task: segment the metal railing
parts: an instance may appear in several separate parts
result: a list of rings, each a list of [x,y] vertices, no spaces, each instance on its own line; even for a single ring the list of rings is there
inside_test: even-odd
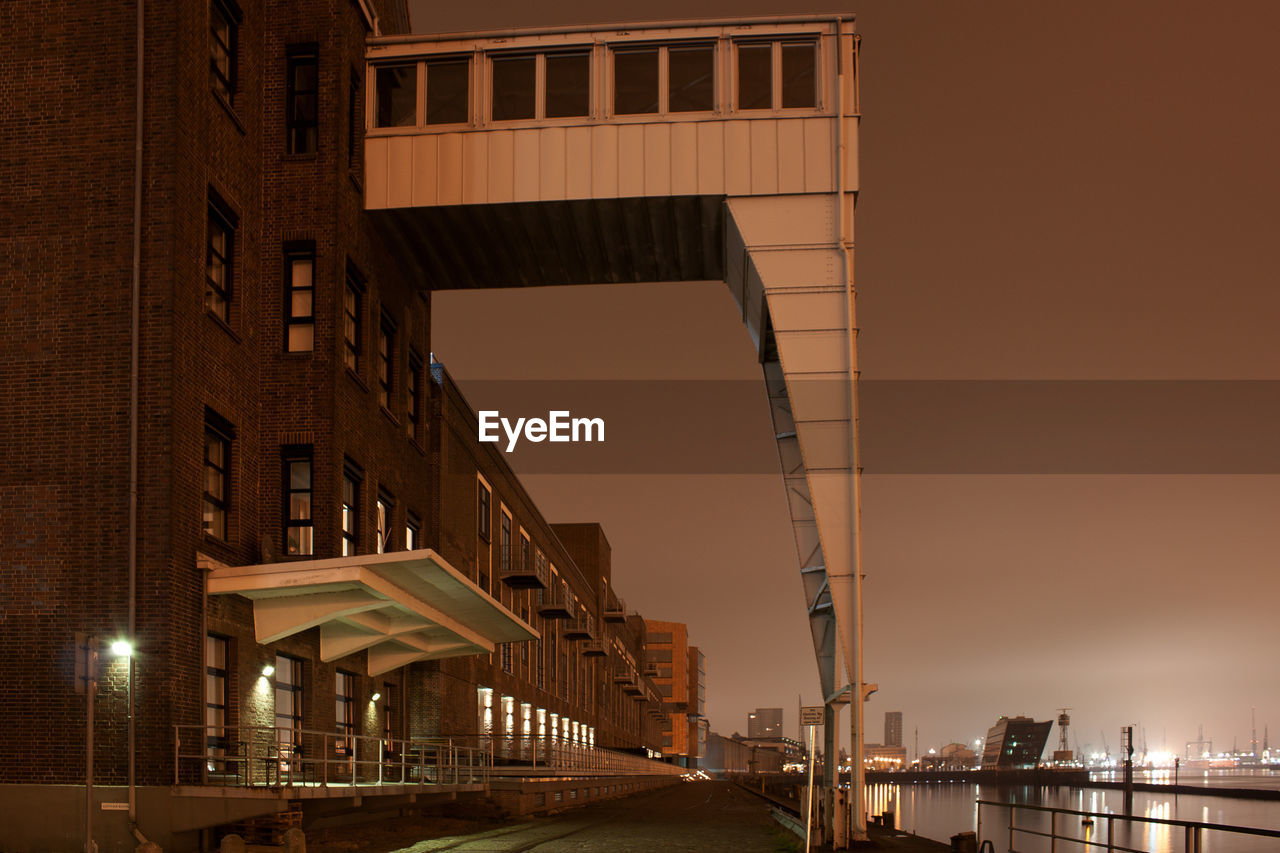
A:
[[[493,762],[490,751],[450,739],[405,740],[266,726],[211,727],[195,725],[174,726],[174,784],[231,787],[266,787],[404,785],[486,785]]]
[[[478,750],[487,752],[492,755],[493,771],[496,775],[518,775],[531,772],[542,773],[547,771],[562,772],[572,771],[596,774],[677,775],[687,771],[672,764],[604,747],[587,745],[549,736],[525,735],[478,734],[467,736],[452,736],[452,743],[464,743]]]
[[[984,806],[1009,810],[1007,833],[1009,853],[1016,853],[1015,842],[1017,834],[1048,839],[1050,853],[1081,849],[1086,851],[1095,848],[1122,853],[1151,853],[1152,848],[1130,847],[1126,843],[1136,843],[1128,837],[1132,832],[1131,824],[1143,824],[1153,827],[1169,827],[1170,841],[1178,829],[1182,832],[1184,853],[1204,853],[1204,834],[1209,831],[1280,839],[1280,830],[1274,830],[1204,822],[1074,810],[1062,808],[1004,802],[977,800],[977,840],[983,842],[983,826],[982,811]],[[1047,832],[1041,820],[1040,826],[1015,825],[1018,810],[1050,814]],[[1076,817],[1074,833],[1069,834],[1062,816]],[[1120,833],[1115,830],[1117,821],[1124,825]],[[1093,828],[1105,820],[1105,830]],[[1086,830],[1082,836],[1080,828],[1087,818]]]
[[[505,548],[499,546],[500,565],[499,577],[510,586],[530,588],[547,588],[550,583],[549,571],[545,558],[538,559],[532,549],[516,545],[510,545]]]

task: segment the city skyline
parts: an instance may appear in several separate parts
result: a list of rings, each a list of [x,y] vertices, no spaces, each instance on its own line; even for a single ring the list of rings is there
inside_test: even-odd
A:
[[[850,8],[863,39],[861,179],[857,229],[862,362],[866,379],[1274,380],[1277,362],[1267,319],[1280,313],[1267,273],[1267,238],[1276,215],[1264,202],[1280,184],[1266,147],[1274,119],[1252,108],[1249,94],[1277,83],[1259,39],[1275,23],[1276,11],[1256,3],[1214,18],[1187,4],[1085,4],[1069,13],[1005,2],[963,9],[942,4],[869,2]],[[881,685],[867,706],[867,720],[898,707],[920,727],[922,743],[980,736],[1001,713],[1050,718],[1058,707],[1072,706],[1082,745],[1141,722],[1175,746],[1205,731],[1244,738],[1253,706],[1261,722],[1280,707],[1280,691],[1262,673],[1276,634],[1263,615],[1235,618],[1280,596],[1267,533],[1280,502],[1275,476],[1259,474],[903,475],[864,478],[867,680]],[[815,669],[781,496],[773,477],[616,477],[608,487],[589,478],[537,474],[522,478],[553,519],[598,518],[618,547],[618,575],[644,607],[646,578],[695,577],[685,611],[668,614],[696,629],[710,660],[708,710],[713,729],[724,730],[771,695],[817,703]],[[461,378],[758,378],[750,346],[720,284],[441,294],[436,297],[437,355]],[[440,31],[480,29],[496,18],[511,26],[841,10],[836,4],[703,3],[523,6],[499,2],[478,10],[417,3],[415,27]],[[984,590],[1017,577],[1030,581],[998,632],[982,628]],[[759,690],[762,661],[736,648],[741,623],[775,626],[765,657],[777,677],[773,694]],[[656,533],[689,544],[686,563],[658,568],[635,558]],[[744,591],[727,609],[714,581],[688,569],[731,563]],[[763,404],[759,423],[747,426],[764,454],[772,454]],[[483,342],[465,331],[467,318],[483,317],[495,335]],[[509,332],[538,315],[538,347]],[[1180,46],[1195,42],[1198,61],[1186,64]],[[983,657],[1006,638],[997,666]]]

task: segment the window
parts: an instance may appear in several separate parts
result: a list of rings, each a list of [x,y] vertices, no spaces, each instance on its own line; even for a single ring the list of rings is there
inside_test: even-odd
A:
[[[422,397],[423,383],[423,359],[411,348],[409,352],[408,393],[407,431],[410,437],[420,440],[422,436],[420,431],[423,415],[423,401]]]
[[[232,295],[236,219],[211,194],[210,198],[207,225],[207,264],[205,309],[226,323],[230,320],[229,308]]]
[[[287,555],[308,556],[313,555],[312,482],[312,456],[310,447],[285,448],[283,455],[285,505],[285,533],[286,551]]]
[[[335,708],[336,730],[341,739],[337,744],[338,754],[354,755],[356,677],[354,674],[340,670],[336,672],[335,689]]]
[[[774,42],[750,42],[737,44],[738,80],[737,104],[739,110],[768,110],[802,108],[813,108],[818,105],[817,80],[817,43],[811,40]]]
[[[358,374],[361,366],[362,334],[362,311],[364,292],[363,280],[352,270],[348,268],[344,293],[344,317],[343,324],[344,346],[344,362],[347,368]]]
[[[358,468],[348,462],[343,475],[342,500],[342,555],[347,556],[356,555],[358,547],[360,506],[359,496],[362,477]]]
[[[512,530],[512,519],[505,507],[501,507],[500,518],[500,563],[502,575],[507,575],[511,568]]]
[[[204,471],[203,520],[203,531],[205,535],[224,541],[228,540],[228,517],[230,484],[231,432],[229,424],[206,408]]]
[[[658,112],[659,49],[655,47],[616,49],[613,54],[614,68],[614,112],[619,115],[653,113]]]
[[[492,80],[493,86],[492,119],[496,121],[528,119],[536,118],[536,73],[537,55],[517,55],[513,56],[495,56],[492,61]]]
[[[206,686],[205,691],[206,707],[205,718],[207,753],[209,757],[208,770],[212,772],[228,769],[219,759],[226,754],[227,743],[226,732],[228,701],[228,639],[210,633],[206,638]]]
[[[348,116],[347,139],[348,166],[354,169],[360,166],[360,143],[363,136],[364,126],[364,117],[361,96],[361,79],[357,71],[353,68],[350,72],[348,92]]]
[[[383,734],[384,747],[388,751],[395,751],[394,739],[397,728],[396,712],[397,704],[395,700],[396,694],[396,685],[385,681],[382,688]]]
[[[590,113],[590,53],[585,51],[549,54],[545,58],[545,113],[548,118],[586,116]]]
[[[380,489],[378,495],[376,503],[377,525],[377,553],[385,553],[395,550],[393,534],[394,498],[387,492]]]
[[[512,673],[513,669],[512,643],[503,643],[501,646],[501,665],[504,672],[508,673]]]
[[[426,65],[426,124],[467,123],[469,116],[469,60],[464,57],[427,60]]]
[[[406,550],[416,550],[422,548],[421,533],[421,520],[417,515],[412,512],[408,512],[407,516],[405,534],[405,544]]]
[[[303,661],[277,653],[275,664],[275,714],[276,736],[282,768],[289,768],[288,759],[300,752],[303,711]]]
[[[417,122],[417,64],[382,66],[375,69],[375,85],[376,103],[374,127],[394,127],[415,126]]]
[[[490,541],[491,531],[491,506],[492,494],[485,481],[481,480],[478,483],[478,535],[486,542]]]
[[[287,56],[286,123],[286,149],[289,154],[310,154],[316,152],[318,140],[318,51],[316,45],[302,45],[289,48]]]
[[[238,9],[223,0],[211,0],[209,7],[210,37],[210,81],[213,91],[229,103],[235,93],[237,81],[236,77],[238,26],[241,17]]]
[[[714,48],[712,44],[674,46],[668,47],[668,112],[709,111],[714,108]]]
[[[311,352],[314,345],[314,268],[315,262],[314,249],[308,246],[287,248],[285,252],[286,302],[285,306],[286,328],[286,351],[291,352]]]
[[[395,339],[395,324],[384,312],[379,327],[377,372],[379,404],[385,409],[391,410],[393,398]]]

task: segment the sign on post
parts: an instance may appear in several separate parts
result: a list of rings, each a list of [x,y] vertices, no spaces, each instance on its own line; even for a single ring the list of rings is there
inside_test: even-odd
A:
[[[800,726],[820,726],[824,724],[824,706],[802,706],[800,710]]]

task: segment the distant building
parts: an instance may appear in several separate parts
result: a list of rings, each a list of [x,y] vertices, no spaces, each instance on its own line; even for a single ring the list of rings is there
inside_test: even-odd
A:
[[[885,725],[884,746],[900,747],[903,746],[902,734],[903,732],[903,715],[901,711],[890,711],[885,713]]]
[[[695,767],[705,751],[705,728],[701,725],[705,707],[705,657],[698,648],[688,644],[688,626],[684,623],[646,620],[646,675],[652,678],[662,698],[662,740],[664,757],[683,766]]]
[[[981,765],[982,769],[1005,769],[1034,767],[1038,765],[1053,723],[1049,721],[1037,722],[1030,717],[1022,716],[1009,717],[1001,716],[987,734]]]
[[[784,753],[785,744],[753,741],[736,734],[729,737],[710,732],[707,736],[706,754],[701,766],[711,772],[736,773],[772,773],[781,772],[785,763],[793,762],[799,759],[788,758]],[[795,748],[799,748],[798,742],[791,741]]]
[[[905,748],[900,745],[865,744],[863,752],[864,756],[864,762],[870,769],[883,770],[897,770],[902,768],[906,760]]]
[[[781,708],[758,708],[753,712],[748,714],[747,737],[750,739],[782,737],[783,712]]]
[[[942,767],[949,769],[968,769],[974,767],[977,763],[977,755],[975,751],[964,743],[954,742],[943,746],[939,752]]]

